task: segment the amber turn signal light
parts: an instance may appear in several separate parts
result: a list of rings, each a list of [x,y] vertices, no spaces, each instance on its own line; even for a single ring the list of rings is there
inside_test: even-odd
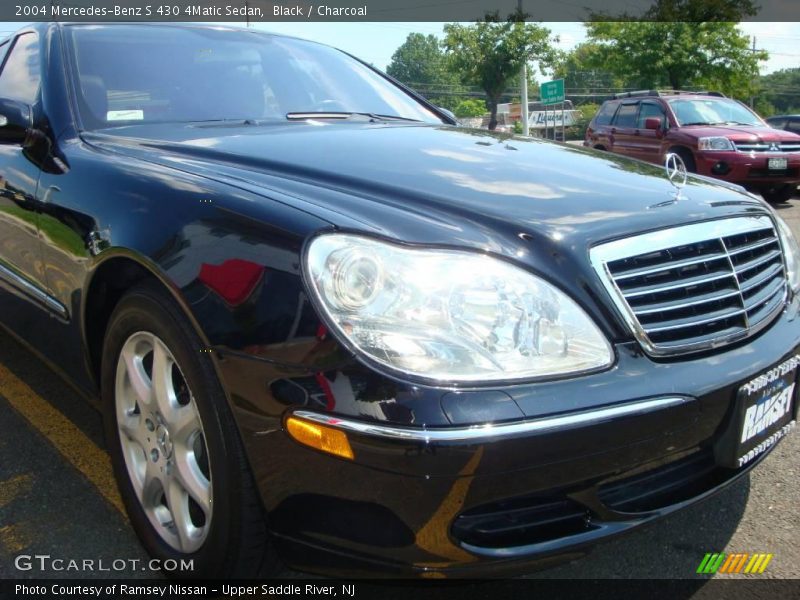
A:
[[[353,460],[354,455],[346,434],[340,430],[304,420],[291,416],[286,421],[286,427],[291,437],[300,443],[333,455]]]

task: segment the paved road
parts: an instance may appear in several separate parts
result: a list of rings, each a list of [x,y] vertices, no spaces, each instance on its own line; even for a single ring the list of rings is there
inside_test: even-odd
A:
[[[50,555],[54,558],[93,560],[94,572],[61,571],[48,574],[71,577],[155,576],[145,568],[147,557],[130,530],[115,490],[103,446],[100,416],[37,359],[16,342],[0,332],[0,578],[42,576],[37,570],[17,570],[14,559],[21,555]],[[800,435],[796,432],[783,441],[767,460],[747,478],[704,503],[686,510],[648,528],[596,548],[592,554],[574,563],[531,575],[535,577],[595,578],[606,577],[645,578],[691,577],[705,552],[766,552],[775,554],[764,576],[779,578],[800,578],[800,464]],[[800,239],[800,197],[778,208]],[[286,571],[287,577],[300,575]]]

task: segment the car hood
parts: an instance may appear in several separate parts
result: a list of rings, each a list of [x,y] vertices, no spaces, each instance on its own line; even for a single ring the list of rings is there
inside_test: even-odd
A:
[[[662,167],[576,146],[457,127],[324,122],[242,127],[139,126],[83,135],[86,141],[133,156],[254,189],[269,197],[279,193],[284,201],[295,202],[312,212],[316,206],[330,222],[343,227],[367,227],[407,241],[480,244],[504,231],[572,241],[584,245],[649,229],[764,209],[761,203],[726,183],[690,177],[679,202],[673,202],[676,190],[669,182]]]
[[[571,145],[447,126],[306,122],[265,126],[233,127],[140,126],[83,135],[84,141],[96,147],[221,181],[264,202],[241,201],[241,192],[214,200],[214,205],[237,202],[235,212],[250,211],[251,219],[269,219],[268,202],[282,202],[314,215],[343,230],[357,231],[410,243],[465,248],[498,255],[532,269],[572,294],[596,319],[617,325],[606,331],[613,337],[625,336],[623,323],[612,316],[597,299],[607,295],[589,261],[589,249],[596,243],[673,225],[768,211],[764,203],[731,184],[690,177],[677,200],[677,189],[670,184],[662,167]]]
[[[726,137],[734,141],[747,142],[777,142],[788,141],[795,142],[800,141],[800,136],[794,133],[765,126],[761,127],[733,126],[689,126],[681,128],[681,133],[695,138],[713,136],[719,136]]]

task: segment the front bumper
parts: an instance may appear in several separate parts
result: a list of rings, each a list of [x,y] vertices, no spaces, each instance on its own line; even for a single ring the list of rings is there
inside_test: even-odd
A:
[[[525,422],[558,423],[559,414],[596,416],[554,427],[524,428],[498,436],[487,430],[464,437],[436,433],[465,430],[462,426],[440,427],[429,431],[355,419],[364,427],[347,430],[356,460],[338,459],[295,443],[281,427],[282,419],[306,408],[282,405],[280,414],[257,413],[252,402],[234,401],[237,416],[276,545],[286,563],[296,568],[339,576],[387,575],[441,577],[511,575],[581,556],[591,544],[633,529],[707,497],[743,475],[766,455],[739,469],[720,468],[716,453],[727,443],[736,410],[734,403],[739,386],[800,350],[800,322],[796,298],[772,326],[748,341],[715,354],[658,362],[646,357],[635,343],[617,345],[618,363],[610,371],[575,379],[503,389],[529,416],[536,405],[542,414]],[[224,360],[232,398],[252,397],[255,384],[276,377],[276,366]],[[595,411],[628,406],[643,408],[601,415]],[[385,435],[386,430],[415,431],[413,436]]]
[[[695,156],[697,171],[700,174],[717,178],[742,185],[759,184],[765,184],[800,183],[800,154],[796,153],[742,152],[732,151],[730,152],[696,152]],[[787,168],[783,170],[769,170],[768,165],[769,158],[781,158],[787,160]]]

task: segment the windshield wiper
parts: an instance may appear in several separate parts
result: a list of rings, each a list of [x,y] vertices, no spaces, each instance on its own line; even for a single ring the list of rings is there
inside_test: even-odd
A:
[[[727,123],[723,122],[690,122],[688,123],[683,123],[682,126],[696,126],[694,125],[712,126],[724,125]]]
[[[337,119],[346,120],[355,117],[365,117],[372,121],[388,121],[393,120],[411,122],[423,122],[419,120],[411,118],[394,115],[386,115],[367,112],[320,111],[304,111],[300,112],[290,112],[286,114],[287,120],[324,119]]]

